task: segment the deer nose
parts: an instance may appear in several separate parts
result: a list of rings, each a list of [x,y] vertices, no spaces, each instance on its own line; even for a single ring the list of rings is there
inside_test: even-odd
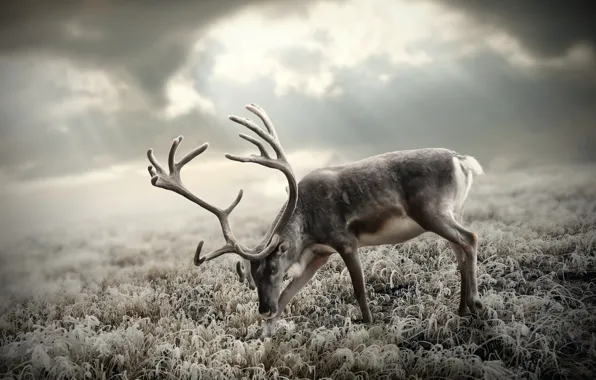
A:
[[[263,302],[259,302],[258,308],[258,312],[261,317],[266,318],[271,314],[271,309],[267,304]]]

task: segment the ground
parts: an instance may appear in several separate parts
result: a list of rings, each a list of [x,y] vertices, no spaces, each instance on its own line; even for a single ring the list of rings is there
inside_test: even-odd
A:
[[[487,175],[477,180],[470,194],[464,223],[479,235],[478,283],[480,295],[488,312],[479,318],[457,316],[460,283],[454,255],[446,242],[430,233],[400,246],[386,246],[360,250],[374,324],[363,325],[347,271],[338,256],[333,258],[289,305],[274,339],[262,342],[253,338],[261,328],[256,312],[257,294],[238,281],[234,268],[236,256],[223,257],[197,268],[191,262],[198,239],[206,238],[206,250],[223,242],[214,216],[193,208],[190,214],[137,215],[70,226],[8,245],[1,252],[0,374],[7,379],[253,379],[268,378],[471,379],[596,379],[596,168],[587,166],[562,168],[554,167]],[[233,220],[237,235],[249,244],[257,241],[269,222],[265,216],[253,217],[248,213]]]

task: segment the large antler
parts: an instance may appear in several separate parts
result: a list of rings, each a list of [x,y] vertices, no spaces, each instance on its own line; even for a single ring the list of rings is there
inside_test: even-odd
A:
[[[230,227],[228,219],[230,214],[239,203],[243,195],[243,191],[240,190],[235,200],[225,209],[221,209],[206,202],[190,192],[182,183],[180,176],[180,171],[183,166],[202,153],[208,148],[208,142],[195,149],[182,158],[178,163],[175,163],[175,153],[184,136],[180,136],[173,140],[168,157],[169,174],[167,174],[155,157],[151,148],[147,152],[148,158],[152,165],[148,166],[148,170],[151,177],[151,185],[178,193],[201,207],[214,214],[219,220],[226,243],[224,246],[209,253],[201,259],[200,254],[203,244],[203,240],[198,243],[194,261],[196,266],[227,253],[235,252],[242,257],[248,260],[259,260],[267,256],[276,247],[279,242],[279,237],[276,236],[272,238],[268,245],[257,254],[248,251],[245,247],[240,244],[234,236]]]
[[[254,144],[260,150],[260,156],[241,157],[229,154],[224,155],[229,159],[240,162],[249,162],[254,163],[281,171],[285,176],[288,182],[288,199],[276,217],[263,238],[260,243],[248,252],[252,255],[260,255],[267,250],[273,240],[277,240],[279,235],[290,219],[296,207],[298,196],[298,188],[295,176],[282,147],[273,124],[266,112],[260,107],[254,104],[248,104],[245,108],[258,116],[262,120],[267,132],[260,128],[252,121],[248,119],[235,116],[229,116],[229,119],[242,125],[254,132],[269,144],[275,152],[277,157],[276,159],[271,158],[260,141],[252,137],[242,133],[239,134],[240,137]]]

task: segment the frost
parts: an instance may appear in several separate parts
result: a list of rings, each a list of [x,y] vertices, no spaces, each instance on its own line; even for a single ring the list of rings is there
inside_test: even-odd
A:
[[[198,237],[206,239],[206,251],[223,242],[217,222],[209,216],[163,214],[97,221],[29,238],[2,249],[0,309],[0,374],[9,379],[201,379],[386,378],[409,379],[444,378],[480,378],[485,379],[596,378],[596,313],[594,279],[596,272],[596,169],[576,167],[487,175],[476,180],[465,209],[465,223],[479,235],[478,277],[479,291],[487,310],[483,318],[457,317],[461,279],[450,246],[430,234],[400,245],[361,249],[373,324],[364,326],[347,271],[341,259],[333,256],[287,307],[274,339],[263,342],[254,339],[262,326],[256,312],[257,293],[238,281],[234,268],[236,258],[228,255],[197,269],[191,262]],[[232,217],[239,238],[249,246],[256,243],[277,211],[274,207],[257,215],[248,212]]]
[[[33,349],[31,355],[31,362],[34,368],[39,369],[41,368],[47,371],[51,370],[51,359],[46,350],[44,346],[38,343]]]

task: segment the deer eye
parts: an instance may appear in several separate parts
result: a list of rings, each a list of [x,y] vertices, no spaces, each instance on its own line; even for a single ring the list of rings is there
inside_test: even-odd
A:
[[[272,262],[270,265],[270,270],[272,274],[273,274],[277,273],[278,269],[278,264],[276,262]]]

